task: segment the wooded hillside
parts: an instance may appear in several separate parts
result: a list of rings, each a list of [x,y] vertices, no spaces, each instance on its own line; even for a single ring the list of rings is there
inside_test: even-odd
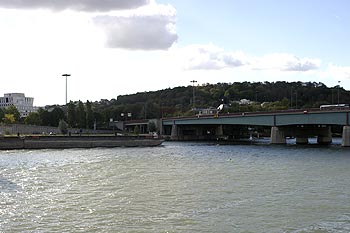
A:
[[[26,118],[26,123],[31,124],[57,126],[60,119],[64,119],[71,127],[92,128],[95,122],[99,128],[107,127],[111,118],[115,121],[160,118],[176,116],[185,116],[193,115],[193,105],[196,108],[216,108],[221,104],[225,104],[224,112],[270,111],[288,109],[303,109],[318,108],[323,104],[332,104],[343,103],[350,103],[350,93],[339,86],[331,87],[327,87],[323,83],[309,82],[305,83],[301,82],[260,82],[252,83],[248,82],[238,83],[231,83],[205,84],[193,87],[191,86],[171,88],[157,91],[139,93],[119,96],[115,99],[109,100],[104,99],[94,102],[71,101],[67,106],[54,106],[44,109],[40,109],[38,113],[33,113]],[[243,104],[238,101],[246,99],[249,104]],[[195,92],[195,106],[193,103],[193,88]]]

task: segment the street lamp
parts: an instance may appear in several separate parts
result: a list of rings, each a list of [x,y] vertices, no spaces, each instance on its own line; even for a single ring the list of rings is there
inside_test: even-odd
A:
[[[62,74],[62,77],[63,75],[66,79],[66,81],[65,94],[66,94],[65,98],[66,106],[67,104],[67,77],[71,76],[71,74]]]
[[[195,109],[195,83],[197,83],[197,81],[195,80],[191,80],[193,81],[189,81],[192,83],[193,87],[193,109]]]

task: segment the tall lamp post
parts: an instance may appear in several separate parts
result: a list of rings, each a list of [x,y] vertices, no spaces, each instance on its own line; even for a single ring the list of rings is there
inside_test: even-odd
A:
[[[195,83],[197,83],[197,81],[195,80],[191,80],[193,81],[189,81],[192,83],[193,87],[193,109],[195,109]]]
[[[62,77],[63,75],[66,79],[65,94],[65,100],[67,106],[67,77],[71,76],[71,74],[62,74]]]

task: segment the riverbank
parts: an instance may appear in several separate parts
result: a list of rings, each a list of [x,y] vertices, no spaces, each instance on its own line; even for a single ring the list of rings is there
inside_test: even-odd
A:
[[[133,136],[38,136],[26,136],[20,137],[12,136],[0,137],[0,150],[23,149],[57,149],[80,148],[110,147],[149,147],[158,146],[162,144],[163,140],[159,139],[150,138]]]

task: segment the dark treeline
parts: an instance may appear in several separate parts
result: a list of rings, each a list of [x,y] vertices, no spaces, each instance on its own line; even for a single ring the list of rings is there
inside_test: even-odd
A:
[[[103,99],[99,101],[93,102],[88,101],[84,103],[81,101],[71,102],[65,106],[53,106],[42,108],[36,113],[31,113],[24,121],[25,123],[39,125],[58,126],[61,119],[67,122],[69,126],[80,128],[93,128],[95,122],[98,128],[107,128],[110,121],[131,120],[193,115],[193,86],[183,86],[170,89],[119,96],[115,99],[109,100]],[[296,108],[301,109],[319,108],[321,104],[337,104],[339,99],[339,103],[350,103],[350,93],[339,86],[331,87],[327,87],[323,83],[309,82],[258,82],[252,83],[248,82],[234,83],[203,84],[195,87],[195,108],[208,108],[212,107],[216,108],[221,104],[227,105],[226,112],[266,111]],[[242,99],[246,99],[252,101],[249,105],[242,105],[237,102]],[[4,119],[9,122],[12,118],[7,114],[5,118],[3,113],[0,112],[3,116],[0,119]]]

